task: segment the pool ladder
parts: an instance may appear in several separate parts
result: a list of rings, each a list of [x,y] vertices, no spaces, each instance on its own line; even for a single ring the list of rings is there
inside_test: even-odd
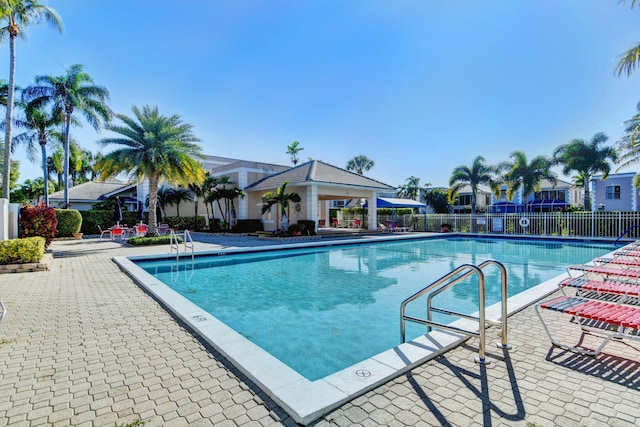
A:
[[[178,237],[182,238],[184,246],[184,252],[186,252],[190,247],[192,260],[194,259],[194,243],[190,234],[186,228],[183,233],[177,233],[172,228],[170,236],[170,250],[172,254],[175,247],[176,254],[176,260],[179,261],[180,251],[180,245]]]
[[[400,308],[401,338],[403,344],[406,340],[406,331],[405,322],[408,321],[428,326],[428,331],[435,327],[471,336],[479,337],[480,341],[478,357],[474,358],[477,363],[488,364],[491,360],[485,355],[486,343],[486,327],[490,325],[501,326],[501,342],[497,344],[499,348],[508,349],[512,348],[507,339],[507,271],[503,264],[494,260],[486,260],[478,266],[471,264],[463,264],[403,301]],[[437,295],[474,274],[478,276],[479,313],[478,317],[435,307],[433,307],[433,299]],[[482,269],[490,265],[495,265],[501,270],[501,321],[487,320],[485,316],[485,276]],[[461,318],[478,321],[478,331],[464,329],[454,326],[434,321],[431,316],[433,312],[454,316]],[[406,315],[405,311],[407,304],[425,295],[429,294],[427,298],[427,319],[422,319]]]

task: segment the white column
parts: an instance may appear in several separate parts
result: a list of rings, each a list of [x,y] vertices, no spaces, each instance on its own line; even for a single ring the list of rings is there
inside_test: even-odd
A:
[[[238,200],[237,215],[237,219],[249,219],[249,207],[248,196],[243,197],[239,197]],[[240,170],[238,173],[238,188],[244,190],[248,185],[248,174],[246,170]]]
[[[15,239],[19,237],[19,229],[18,225],[19,221],[20,203],[8,203],[8,220],[9,218],[8,227],[8,235],[10,239]]]
[[[9,200],[4,198],[0,198],[0,240],[9,240],[9,209],[8,211],[9,204]]]
[[[306,207],[305,205],[306,213],[306,219],[310,220],[315,222],[316,230],[317,232],[318,220],[318,190],[317,185],[312,185],[307,187],[306,198]]]
[[[377,193],[373,191],[367,201],[368,209],[368,230],[377,230],[378,221],[377,220]]]

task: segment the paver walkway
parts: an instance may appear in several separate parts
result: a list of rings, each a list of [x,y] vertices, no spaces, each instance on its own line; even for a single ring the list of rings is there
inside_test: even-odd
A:
[[[167,252],[167,247],[133,248],[114,242],[91,239],[80,241],[56,241],[52,245],[55,255],[52,271],[0,275],[0,297],[10,310],[0,325],[0,426],[126,426],[142,420],[146,426],[236,426],[296,425],[291,418],[235,368],[201,342],[111,262],[112,256]],[[613,342],[596,359],[551,348],[532,307],[510,317],[510,338],[515,350],[504,352],[492,346],[488,354],[496,360],[485,367],[472,362],[478,346],[475,339],[346,404],[313,423],[318,426],[441,426],[634,426],[640,424],[640,344]],[[197,244],[198,249],[266,244],[250,237],[239,239],[222,236]],[[498,340],[492,329],[488,335]]]

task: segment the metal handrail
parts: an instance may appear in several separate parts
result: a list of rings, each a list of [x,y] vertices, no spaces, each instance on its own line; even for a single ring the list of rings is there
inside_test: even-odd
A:
[[[192,261],[194,258],[194,243],[190,234],[186,228],[183,233],[177,233],[172,228],[170,236],[170,252],[173,253],[174,246],[176,251],[176,260],[179,261],[179,245],[178,236],[181,236],[183,238],[184,248],[185,253],[189,247],[191,249],[191,253]]]
[[[632,230],[636,228],[640,228],[640,225],[633,225],[629,227],[613,242],[613,245],[616,245],[618,241],[622,238]]]
[[[4,318],[7,312],[7,310],[5,306],[1,300],[0,301],[0,310],[1,308],[0,315],[0,321]]]
[[[507,349],[513,348],[507,341],[507,273],[503,264],[494,260],[488,260],[477,266],[470,264],[463,264],[434,282],[403,301],[400,308],[401,322],[401,337],[403,344],[406,340],[406,328],[405,321],[410,321],[428,326],[430,332],[432,326],[480,338],[479,355],[475,360],[480,363],[490,363],[489,359],[485,357],[486,339],[485,331],[487,324],[502,325],[501,341],[497,346]],[[474,274],[478,275],[479,295],[479,316],[477,317],[453,311],[432,307],[433,298],[440,293]],[[490,265],[497,265],[501,271],[501,305],[502,321],[487,321],[485,315],[485,277],[482,269]],[[432,317],[432,311],[472,320],[478,320],[479,325],[478,332],[468,330],[434,321]],[[427,304],[427,320],[405,315],[407,304],[428,293],[430,293]]]

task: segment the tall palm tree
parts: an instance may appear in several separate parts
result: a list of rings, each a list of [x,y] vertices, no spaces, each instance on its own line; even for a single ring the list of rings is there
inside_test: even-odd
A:
[[[297,141],[293,141],[287,148],[286,154],[288,154],[291,156],[291,160],[295,167],[299,160],[298,156],[298,153],[304,149],[303,147],[299,146],[299,142]]]
[[[601,132],[595,134],[589,142],[582,139],[572,139],[569,143],[558,146],[554,151],[553,156],[555,161],[559,164],[563,165],[563,174],[568,175],[573,171],[575,171],[582,175],[584,180],[584,200],[585,210],[589,212],[592,208],[591,205],[589,184],[594,174],[602,173],[602,179],[606,179],[611,170],[611,162],[617,161],[617,154],[614,148],[609,146],[601,146],[608,140],[608,136]]]
[[[176,213],[178,217],[180,216],[179,211],[179,207],[181,202],[188,201],[194,201],[196,195],[188,188],[183,187],[179,186],[179,187],[173,189],[174,191],[174,195],[170,203],[172,205],[176,205]]]
[[[630,119],[624,122],[625,126],[625,135],[617,142],[616,146],[617,152],[619,156],[617,162],[619,165],[616,172],[629,166],[640,163],[640,102],[637,106],[638,113],[636,114]],[[636,187],[640,187],[640,175],[636,175],[634,179],[634,184]]]
[[[36,141],[40,145],[42,161],[43,182],[48,184],[49,172],[47,166],[47,152],[46,148],[50,138],[59,140],[63,137],[58,130],[58,126],[62,123],[62,119],[61,115],[55,115],[41,107],[36,107],[32,105],[27,105],[25,109],[25,117],[24,121],[20,120],[17,121],[17,126],[27,130],[15,136],[14,141],[18,143],[26,143],[27,145],[34,146]],[[44,197],[44,204],[49,207],[49,200],[48,185],[43,185]]]
[[[507,193],[507,198],[512,199],[518,190],[522,188],[524,202],[525,212],[528,211],[528,196],[536,191],[540,190],[540,184],[543,179],[547,179],[551,184],[555,186],[557,180],[555,175],[551,170],[553,163],[551,159],[545,156],[538,156],[532,159],[530,163],[527,160],[526,154],[521,151],[513,151],[510,156],[514,161],[505,165],[509,168],[504,177],[506,182],[508,182]]]
[[[106,129],[120,135],[116,137],[109,137],[98,141],[102,145],[116,144],[119,148],[105,155],[100,165],[103,178],[114,176],[124,172],[140,180],[149,179],[149,235],[157,235],[157,220],[156,213],[158,184],[163,179],[172,184],[183,185],[204,179],[204,171],[201,164],[196,158],[203,158],[202,149],[196,144],[199,140],[192,132],[192,125],[183,122],[179,115],[165,116],[160,114],[157,107],[145,106],[141,108],[133,105],[134,118],[121,114],[115,115],[124,125],[107,124]]]
[[[64,168],[63,164],[64,160],[64,151],[62,145],[60,145],[48,156],[47,161],[47,167],[49,174],[49,178],[53,174],[56,180],[56,191],[61,190],[63,185],[63,174]]]
[[[618,76],[625,74],[629,77],[634,70],[640,65],[640,42],[631,47],[621,55],[618,64],[616,65],[615,72]],[[631,0],[631,9],[633,9],[636,4],[640,3],[638,0]],[[626,3],[626,0],[620,0],[619,3]]]
[[[267,212],[273,205],[278,204],[280,205],[281,215],[281,221],[284,231],[287,231],[288,225],[287,221],[285,220],[286,216],[286,209],[290,202],[298,203],[302,200],[298,193],[286,193],[286,186],[289,182],[285,181],[275,192],[269,192],[263,195],[261,199],[262,201],[262,206],[261,213],[263,214]]]
[[[420,178],[413,176],[406,179],[406,184],[399,187],[401,189],[397,193],[397,197],[404,198],[414,200],[419,200],[420,192]],[[431,184],[426,184],[425,187],[427,187]]]
[[[166,185],[164,185],[157,189],[157,203],[160,208],[163,217],[167,217],[165,208],[171,205],[173,200],[175,196],[175,189]]]
[[[0,40],[9,35],[9,78],[7,92],[5,127],[5,141],[12,141],[12,123],[14,103],[16,59],[16,38],[22,35],[22,28],[43,20],[61,32],[62,28],[61,21],[55,10],[43,4],[38,0],[5,0],[0,3],[0,20],[4,25],[0,30]],[[6,144],[4,148],[3,187],[2,197],[9,199],[11,152],[11,144]]]
[[[374,165],[374,161],[370,159],[364,155],[358,155],[348,161],[346,166],[346,170],[350,171],[354,171],[359,174],[363,176],[363,172],[371,169]]]
[[[64,115],[64,150],[65,156],[63,177],[64,181],[64,206],[68,207],[69,201],[68,189],[70,150],[70,127],[72,123],[72,117],[75,111],[80,111],[86,121],[97,130],[102,126],[102,121],[108,122],[111,118],[111,111],[105,102],[109,97],[109,91],[104,87],[95,85],[90,75],[84,71],[84,67],[80,64],[74,64],[67,71],[66,75],[60,76],[37,76],[35,80],[37,85],[24,90],[27,96],[35,103],[45,104],[53,103],[54,112],[59,112]]]
[[[495,178],[496,168],[485,164],[485,160],[483,156],[477,156],[470,167],[463,165],[456,167],[453,171],[449,181],[449,199],[451,203],[455,200],[460,189],[463,186],[468,184],[471,188],[471,209],[472,213],[476,214],[476,202],[478,186],[483,184],[488,186],[495,190],[497,183]]]

